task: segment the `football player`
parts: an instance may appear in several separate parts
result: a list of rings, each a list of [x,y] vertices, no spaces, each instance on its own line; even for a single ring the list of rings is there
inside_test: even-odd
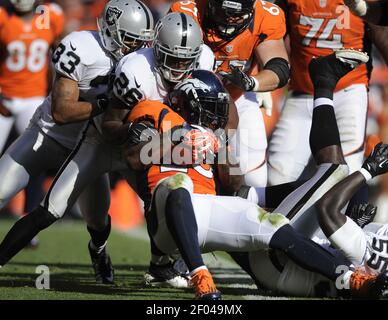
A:
[[[367,25],[359,18],[349,12],[342,0],[331,1],[291,0],[280,0],[276,3],[285,11],[291,48],[290,54],[291,70],[290,90],[278,122],[270,140],[268,156],[268,185],[274,185],[294,181],[300,177],[309,177],[309,172],[305,169],[312,159],[308,141],[312,118],[313,102],[313,87],[308,70],[309,63],[313,57],[325,56],[341,48],[355,48],[369,53],[371,46],[370,38],[374,40],[377,47],[386,52],[387,46],[383,37],[378,37],[376,28]],[[360,169],[363,161],[364,145],[368,99],[368,86],[371,64],[371,60],[368,64],[360,66],[341,79],[335,89],[334,100],[335,112],[338,123],[343,151],[351,173]],[[384,56],[388,57],[388,53],[383,51]]]
[[[236,155],[245,178],[245,184],[253,186],[265,186],[267,182],[267,172],[266,155],[267,141],[262,114],[259,107],[263,99],[258,97],[257,92],[268,92],[287,85],[289,77],[289,69],[288,58],[283,40],[286,30],[284,14],[279,7],[267,1],[241,0],[226,1],[222,0],[196,1],[178,1],[172,5],[171,11],[188,13],[198,21],[202,28],[205,42],[215,53],[216,59],[217,72],[223,75],[227,84],[227,88],[236,104],[239,118],[239,123],[236,136],[229,142],[236,151]],[[260,71],[256,74],[254,73],[255,67],[260,64]]]
[[[317,197],[314,195],[319,189],[309,188],[310,193],[308,197],[318,199],[315,205],[318,216],[309,218],[317,219],[326,239],[321,235],[314,238],[317,242],[329,249],[335,255],[344,257],[344,269],[338,270],[338,278],[335,284],[324,279],[319,275],[303,270],[277,253],[271,252],[257,252],[246,254],[231,254],[235,259],[255,280],[258,286],[291,295],[306,296],[337,296],[339,287],[348,276],[348,267],[358,268],[361,272],[353,280],[357,282],[361,282],[370,275],[382,275],[374,281],[379,282],[388,270],[388,249],[387,245],[388,237],[388,228],[385,224],[371,223],[377,208],[369,205],[355,208],[350,218],[340,212],[349,201],[355,192],[371,178],[388,172],[388,146],[380,143],[366,160],[361,169],[335,184],[325,192]],[[335,62],[334,55],[314,60],[310,65],[310,73],[314,86],[314,107],[312,135],[319,130],[314,123],[316,116],[325,114],[326,121],[330,126],[330,120],[334,125],[335,121],[333,109],[333,94],[336,83],[341,73],[336,78],[333,66]],[[337,149],[327,155],[326,162],[336,163],[341,158],[340,154],[341,150]],[[370,298],[379,296],[382,288],[379,284]],[[303,209],[298,212],[304,215],[312,215]],[[314,156],[319,164],[319,154],[313,151]],[[338,129],[337,128],[336,139],[339,147]],[[329,248],[331,244],[337,251]],[[320,230],[316,229],[311,235]]]
[[[169,254],[179,251],[189,268],[192,284],[199,299],[219,299],[220,295],[209,272],[203,262],[201,253],[218,250],[227,251],[253,251],[270,248],[279,250],[289,258],[308,270],[318,272],[333,281],[337,278],[336,268],[343,264],[343,259],[339,259],[297,232],[289,224],[289,220],[277,210],[271,214],[248,200],[237,197],[216,196],[211,168],[206,164],[196,163],[182,165],[161,163],[151,165],[147,172],[148,192],[152,192],[152,198],[146,213],[148,231],[155,246],[162,252]],[[132,111],[128,119],[131,123],[143,122],[143,131],[138,133],[140,142],[143,133],[155,129],[152,135],[173,133],[181,129],[184,145],[189,132],[189,140],[193,139],[192,132],[193,123],[200,123],[202,127],[197,127],[200,132],[206,127],[215,129],[225,127],[227,110],[226,92],[222,87],[221,81],[213,74],[206,71],[199,70],[192,73],[192,78],[181,82],[170,94],[169,103],[172,109],[180,112],[181,116],[175,114],[167,106],[157,102],[148,101],[138,104]],[[350,288],[357,294],[372,294],[376,289],[379,293],[388,287],[388,273],[381,276],[362,276],[356,271],[350,271],[346,280]],[[334,128],[334,133],[322,140],[314,129],[312,146],[322,159],[334,152],[341,152],[338,135]],[[334,168],[326,169],[326,178],[339,181],[347,175],[347,168],[343,158],[336,158]],[[240,176],[231,177],[228,173],[229,163],[215,165],[222,182],[230,184],[233,178],[242,181]],[[326,114],[329,123],[323,130],[327,135],[336,123],[331,110],[317,103],[317,112]],[[214,144],[210,138],[213,151],[220,154],[222,149],[227,147],[226,143]],[[300,201],[311,194],[302,188],[298,190]],[[345,51],[341,56],[351,60],[365,58],[356,55],[349,57]],[[173,143],[174,150],[182,145]],[[343,66],[342,72],[348,71],[349,67]],[[234,187],[238,188],[238,181],[234,181]],[[191,95],[194,90],[197,95]]]
[[[362,18],[367,21],[377,25],[388,26],[388,21],[387,17],[388,15],[388,5],[387,1],[376,1],[354,0],[344,0],[345,3],[350,9],[354,14]]]
[[[17,139],[0,160],[0,174],[2,178],[0,185],[1,208],[21,189],[28,183],[30,177],[35,176],[48,169],[63,167],[58,175],[69,166],[74,167],[72,160],[79,150],[78,140],[85,140],[85,131],[87,127],[95,127],[89,120],[103,112],[107,104],[110,77],[113,75],[115,65],[123,56],[145,46],[146,42],[153,39],[153,21],[151,12],[142,2],[134,0],[111,1],[106,4],[104,11],[98,21],[99,31],[84,31],[71,33],[60,42],[52,57],[56,74],[52,91],[35,113],[27,130]],[[80,196],[81,209],[86,221],[91,238],[89,249],[97,281],[105,283],[113,283],[113,271],[110,260],[105,248],[111,225],[108,213],[110,194],[109,184],[107,175],[99,174],[93,176],[84,187],[85,191]],[[4,264],[10,257],[24,247],[26,239],[52,224],[65,213],[68,203],[64,197],[78,187],[76,180],[68,180],[67,184],[56,190],[54,183],[41,207],[21,219],[12,228],[18,235],[17,239],[10,233],[0,247],[0,265]],[[99,160],[89,154],[85,161],[92,158],[95,166]],[[77,197],[73,197],[69,206],[70,210]],[[58,192],[58,198],[50,197]]]
[[[35,12],[38,1],[32,0],[17,1],[11,0],[11,6],[8,11],[6,7],[0,7],[0,43],[2,50],[0,61],[0,88],[1,92],[0,109],[0,126],[2,133],[0,139],[0,152],[3,149],[13,125],[15,125],[18,135],[22,133],[28,125],[30,119],[47,94],[48,84],[49,54],[50,49],[56,42],[62,33],[64,21],[64,15],[60,7],[55,4],[46,5],[43,12]]]
[[[110,228],[109,218],[106,214],[109,204],[109,190],[107,185],[106,173],[113,170],[129,170],[123,156],[122,141],[116,139],[117,145],[102,135],[103,115],[93,118],[84,131],[80,139],[58,173],[40,206],[28,215],[17,222],[0,245],[0,265],[3,265],[24,247],[30,238],[49,226],[64,215],[89,185],[93,187],[104,186],[106,190],[90,193],[91,203],[97,206],[89,219],[101,218],[104,228],[92,232],[92,238],[95,245],[94,252],[103,254]],[[146,48],[132,53],[121,59],[116,69],[116,76],[113,82],[114,97],[109,99],[110,109],[117,112],[120,116],[125,116],[132,107],[141,100],[149,99],[162,101],[168,93],[169,81],[177,81],[187,76],[197,67],[212,69],[215,60],[211,50],[204,48],[200,28],[193,19],[183,14],[170,14],[160,20],[156,27],[157,33],[153,48]],[[128,46],[133,49],[143,46],[146,41],[153,39],[153,21],[147,8],[138,1],[134,1],[133,6],[126,6],[127,0],[117,3],[113,0],[104,13],[108,17],[100,26],[103,43],[111,48],[115,48],[125,41],[126,46],[120,46],[119,54]],[[54,115],[58,123],[64,120],[79,121],[89,118],[92,107],[89,103],[77,107],[77,113],[69,114],[63,119]],[[116,23],[123,16],[129,17],[128,26],[135,22],[139,32],[121,30]],[[103,112],[106,106],[100,98],[94,114]],[[69,61],[74,61],[72,51],[78,50],[76,44],[71,41]],[[141,12],[142,20],[134,19],[130,14],[124,15],[128,10],[136,15]],[[64,49],[58,48],[54,58],[67,53]],[[112,118],[108,118],[104,123],[106,128],[111,129]],[[124,127],[124,142],[127,137],[129,127]],[[112,271],[109,267],[104,273],[112,275]],[[97,204],[95,194],[103,204]],[[74,75],[79,74],[75,68]],[[61,126],[57,129],[66,128],[66,126]],[[102,213],[97,216],[97,210]],[[101,79],[95,83],[100,84]],[[109,266],[110,262],[103,265]],[[96,183],[101,180],[102,184]]]

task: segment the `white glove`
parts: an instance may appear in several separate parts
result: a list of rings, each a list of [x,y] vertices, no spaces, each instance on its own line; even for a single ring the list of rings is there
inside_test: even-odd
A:
[[[273,103],[272,96],[271,92],[258,92],[256,93],[258,101],[259,100],[262,100],[262,105],[259,107],[263,107],[265,110],[266,115],[269,117],[271,117],[272,113]]]
[[[365,15],[367,12],[367,3],[363,0],[344,0],[344,2],[354,14],[361,17]]]

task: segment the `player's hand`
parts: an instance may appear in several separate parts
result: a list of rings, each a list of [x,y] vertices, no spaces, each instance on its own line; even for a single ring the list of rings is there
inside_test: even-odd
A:
[[[381,141],[380,143],[376,145],[372,152],[369,156],[364,162],[362,166],[362,168],[368,172],[371,176],[372,178],[374,177],[388,172],[388,144],[383,144]]]
[[[245,91],[257,91],[258,89],[258,84],[257,80],[241,71],[240,68],[230,65],[231,73],[220,73],[221,76],[240,88]]]
[[[272,96],[271,92],[257,92],[257,94],[256,94],[259,100],[262,100],[262,103],[261,108],[262,106],[265,110],[266,115],[270,118],[272,114],[273,104]]]
[[[128,129],[127,144],[128,147],[134,146],[139,144],[142,143],[151,141],[151,140],[159,135],[157,131],[152,125],[151,123],[147,122],[143,122],[131,123]]]
[[[348,6],[352,13],[358,16],[364,16],[367,12],[367,3],[363,0],[343,0],[347,7]]]
[[[200,163],[204,161],[207,157],[214,156],[219,150],[220,144],[215,134],[209,129],[202,127],[198,125],[192,125],[192,129],[187,132],[182,139],[182,143],[187,147],[191,148],[193,161],[195,163]]]
[[[97,98],[97,99],[94,104],[93,102],[93,107],[91,115],[91,117],[94,117],[103,113],[107,109],[109,105],[109,101],[108,97],[102,96],[104,97]]]
[[[350,218],[355,222],[362,228],[363,228],[368,224],[373,221],[374,218],[377,212],[377,207],[370,204],[364,203],[366,204],[361,204],[355,205],[353,206],[349,215]]]

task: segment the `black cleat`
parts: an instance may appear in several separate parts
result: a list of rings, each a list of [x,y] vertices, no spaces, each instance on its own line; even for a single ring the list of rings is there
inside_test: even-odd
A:
[[[366,53],[352,49],[340,49],[329,55],[312,59],[309,65],[309,71],[310,77],[315,87],[322,87],[334,90],[339,80],[348,73],[358,66],[368,61],[369,57]]]
[[[172,263],[165,265],[157,265],[150,262],[149,270],[145,273],[144,278],[144,285],[152,287],[166,287],[181,288],[185,288],[189,287],[189,282],[188,278],[180,274],[174,267]]]
[[[114,284],[114,271],[109,254],[106,251],[106,246],[98,255],[90,246],[90,241],[88,247],[92,263],[93,268],[95,273],[96,282],[100,284]]]

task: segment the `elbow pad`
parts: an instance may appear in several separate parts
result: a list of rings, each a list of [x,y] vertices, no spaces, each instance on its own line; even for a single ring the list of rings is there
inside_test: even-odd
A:
[[[272,71],[278,76],[279,80],[278,88],[282,88],[283,87],[287,84],[290,77],[290,67],[288,62],[285,58],[275,57],[270,60],[265,64],[264,69],[265,70],[270,70]]]

